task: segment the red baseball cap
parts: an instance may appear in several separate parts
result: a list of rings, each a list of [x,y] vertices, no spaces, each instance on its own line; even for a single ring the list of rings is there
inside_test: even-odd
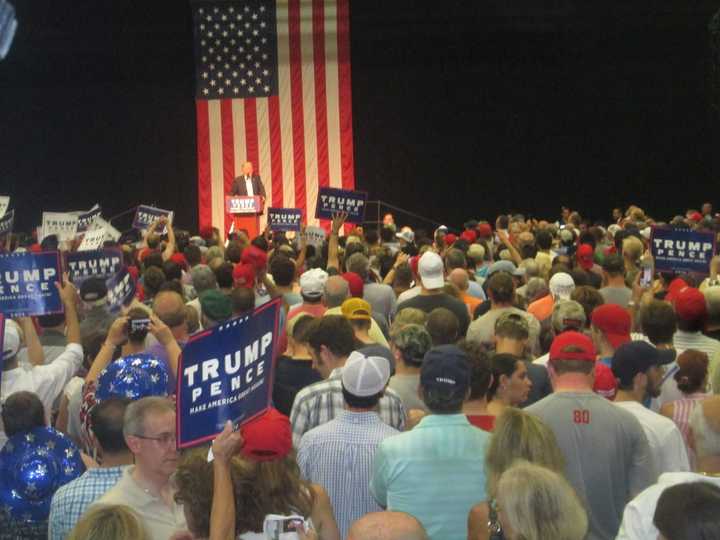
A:
[[[255,283],[255,271],[252,265],[239,263],[234,266],[233,273],[233,281],[235,287],[239,287],[252,288]]]
[[[591,315],[591,324],[602,331],[612,346],[616,349],[625,343],[631,341],[630,333],[632,321],[629,312],[622,307],[616,304],[603,304],[594,309]]]
[[[486,223],[480,223],[482,224],[478,224],[477,228],[478,236],[482,238],[489,238],[493,235],[492,227],[490,224]]]
[[[345,272],[340,276],[347,281],[349,287],[350,293],[352,297],[361,298],[363,297],[364,288],[364,284],[362,278],[357,273],[351,272]]]
[[[595,369],[595,374],[593,388],[594,392],[612,401],[614,399],[617,392],[617,381],[611,369],[606,365],[601,362],[596,362]]]
[[[477,234],[475,231],[471,230],[464,230],[460,237],[464,240],[471,244],[475,242],[477,238]]]
[[[267,253],[261,249],[253,245],[250,245],[242,251],[241,262],[245,264],[250,264],[257,271],[267,266]]]
[[[666,293],[665,300],[672,303],[677,295],[680,291],[688,286],[687,282],[686,282],[681,278],[674,278],[669,285]]]
[[[292,433],[288,417],[282,414],[274,408],[269,408],[264,414],[243,425],[240,431],[243,439],[243,444],[240,454],[254,461],[271,461],[281,459],[288,455],[292,449]]]
[[[580,266],[586,271],[592,268],[594,263],[593,259],[594,255],[594,251],[592,245],[584,243],[579,246],[576,254],[577,260]]]
[[[689,216],[690,220],[691,220],[697,223],[701,221],[702,221],[703,217],[701,213],[697,212],[694,212]]]
[[[549,359],[551,362],[557,360],[582,360],[591,362],[595,362],[596,358],[596,354],[594,346],[591,339],[583,333],[572,331],[566,331],[555,337],[551,345],[549,353]],[[568,352],[569,347],[575,349],[575,352]]]
[[[677,317],[685,321],[691,321],[703,319],[707,316],[707,307],[704,295],[696,288],[691,287],[685,287],[675,294],[674,299],[674,306]]]
[[[177,252],[170,257],[170,260],[174,262],[186,270],[188,266],[187,260],[186,259],[183,253]]]
[[[445,245],[450,246],[455,243],[456,239],[457,241],[457,237],[456,235],[452,233],[447,233],[449,234],[446,234],[444,239],[445,243]]]

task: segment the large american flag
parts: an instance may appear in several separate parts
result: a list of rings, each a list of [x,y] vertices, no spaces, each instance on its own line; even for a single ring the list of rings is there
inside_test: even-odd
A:
[[[253,163],[264,184],[267,195],[266,206],[300,208],[309,222],[314,222],[316,200],[319,187],[354,188],[349,34],[349,0],[288,0],[284,1],[251,0],[239,2],[192,2],[195,38],[198,163],[199,219],[201,227],[212,225],[227,233],[231,221],[224,211],[224,198],[245,161]]]

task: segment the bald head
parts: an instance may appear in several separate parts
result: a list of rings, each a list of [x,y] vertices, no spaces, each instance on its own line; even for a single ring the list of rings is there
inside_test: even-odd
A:
[[[324,293],[324,300],[325,304],[328,308],[339,307],[349,296],[349,286],[347,281],[340,276],[329,276],[325,284]]]
[[[353,523],[348,533],[347,540],[429,540],[423,527],[416,518],[408,514],[401,512],[383,511],[385,512],[375,512],[367,514]]]
[[[154,298],[152,307],[153,311],[158,317],[164,323],[173,330],[179,327],[185,327],[185,305],[181,295],[174,291],[161,291]]]
[[[452,270],[448,276],[448,280],[458,288],[461,292],[465,292],[469,286],[469,278],[467,273],[468,272],[461,268],[457,268]]]

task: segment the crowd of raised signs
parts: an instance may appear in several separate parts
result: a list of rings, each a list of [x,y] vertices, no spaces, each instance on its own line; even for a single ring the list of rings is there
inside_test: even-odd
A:
[[[557,220],[541,221],[510,214],[491,221],[467,221],[461,230],[400,228],[389,213],[377,228],[351,227],[339,213],[329,222],[326,235],[266,231],[255,239],[236,231],[226,240],[212,227],[195,235],[160,217],[143,232],[106,241],[95,258],[72,259],[76,265],[55,284],[63,310],[34,316],[5,317],[1,390],[0,539],[196,539],[447,540],[720,539],[720,395],[720,257],[714,256],[720,218],[707,203],[662,223],[636,206],[614,210],[605,222],[592,222],[564,207]],[[190,449],[179,450],[179,397],[186,389],[194,404],[180,415],[235,407],[267,377],[272,407],[237,426],[230,420]],[[261,305],[277,309],[278,332],[246,336],[248,345],[184,370],[183,350],[199,338],[258,317]],[[16,263],[0,277],[0,305],[39,294],[30,281],[35,269],[18,267],[21,255],[74,249],[51,234],[38,244],[29,236],[7,234],[0,257]],[[130,276],[123,294],[109,294],[108,267]],[[120,256],[122,269],[108,261]]]

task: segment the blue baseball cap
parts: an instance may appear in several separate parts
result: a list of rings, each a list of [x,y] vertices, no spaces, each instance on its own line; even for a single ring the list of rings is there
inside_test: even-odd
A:
[[[428,389],[449,390],[466,393],[470,383],[470,368],[467,355],[455,345],[442,345],[430,349],[424,356],[420,377],[421,386]]]

